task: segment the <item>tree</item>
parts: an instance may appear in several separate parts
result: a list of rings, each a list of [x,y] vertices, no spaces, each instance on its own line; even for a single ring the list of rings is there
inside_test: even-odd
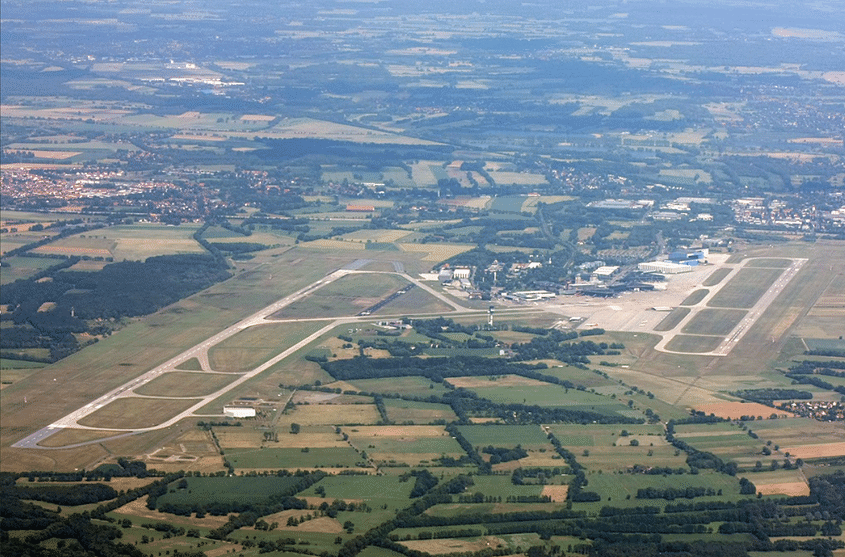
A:
[[[300,424],[296,423],[291,423],[290,426],[290,430],[291,434],[297,434],[299,433],[301,428]]]

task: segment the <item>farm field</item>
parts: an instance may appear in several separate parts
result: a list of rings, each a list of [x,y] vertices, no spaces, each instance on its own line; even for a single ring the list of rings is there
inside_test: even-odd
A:
[[[546,435],[539,426],[515,426],[498,425],[494,426],[460,426],[459,431],[473,447],[480,447],[491,446],[505,448],[512,448],[519,444],[526,449],[533,448],[551,448]]]
[[[444,404],[420,402],[391,399],[386,399],[385,404],[387,416],[393,423],[408,424],[415,424],[419,425],[426,424],[448,422],[454,421],[457,417],[454,412],[449,406]]]
[[[352,445],[366,452],[372,460],[383,465],[406,464],[418,466],[424,463],[431,463],[441,456],[450,456],[458,459],[464,452],[455,440],[440,426],[349,426],[342,430],[348,435]]]
[[[417,376],[410,376],[385,379],[357,379],[348,382],[351,385],[361,392],[382,393],[398,393],[410,396],[418,396],[441,395],[448,391],[441,383],[435,383],[426,378]]]
[[[288,448],[262,447],[258,449],[227,449],[225,457],[236,469],[301,469],[324,468],[347,468],[354,467],[363,460],[355,450],[348,447],[322,448]]]

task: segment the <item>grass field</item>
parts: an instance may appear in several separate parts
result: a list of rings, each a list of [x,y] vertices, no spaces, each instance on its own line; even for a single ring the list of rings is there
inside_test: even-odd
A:
[[[491,445],[495,447],[510,448],[520,445],[525,449],[534,448],[551,448],[545,432],[538,426],[532,425],[528,426],[510,425],[497,425],[493,426],[460,426],[459,430],[469,443],[476,447],[485,447]]]
[[[429,464],[435,459],[444,456],[459,457],[465,453],[454,439],[440,426],[362,426],[348,427],[343,430],[349,437],[352,444],[360,450],[366,451],[370,458],[383,465],[408,464],[414,466]]]
[[[743,268],[711,298],[707,305],[711,307],[734,308],[751,308],[757,301],[769,288],[782,273],[782,269],[762,268]]]
[[[696,487],[712,488],[717,493],[721,491],[722,495],[697,497],[691,500],[682,498],[671,502],[698,502],[726,500],[736,500],[753,497],[739,495],[739,484],[737,478],[714,472],[706,473],[665,476],[659,475],[593,474],[588,476],[590,490],[599,493],[603,501],[595,503],[573,503],[573,510],[598,510],[601,506],[610,505],[617,507],[656,506],[664,507],[669,501],[662,499],[637,499],[636,496],[639,489],[652,487],[658,489]]]
[[[51,266],[58,264],[60,261],[55,259],[34,257],[15,256],[4,259],[4,267],[0,268],[0,284],[8,284],[19,279],[26,279]],[[14,246],[4,246],[4,250],[13,248]],[[5,266],[6,262],[9,266]],[[5,245],[5,238],[3,242]]]
[[[410,396],[428,396],[432,395],[439,396],[448,391],[441,383],[435,383],[425,377],[413,376],[407,377],[400,377],[385,379],[363,379],[350,381],[348,382],[358,390],[363,392],[380,393],[401,393]]]
[[[732,270],[731,268],[723,268],[725,267],[717,269],[705,279],[702,283],[703,286],[710,287],[718,285],[725,278],[729,275]]]
[[[436,422],[450,422],[458,419],[453,410],[449,406],[444,404],[420,402],[392,399],[385,399],[385,405],[388,417],[392,422],[403,424],[430,424]]]
[[[705,289],[699,289],[690,294],[685,300],[681,302],[680,306],[693,306],[699,303],[709,294],[709,290]]]
[[[185,397],[206,396],[220,389],[234,380],[236,376],[226,375],[201,373],[167,372],[134,390],[136,394],[148,396],[181,396]]]
[[[151,427],[159,424],[185,410],[200,401],[199,399],[177,400],[128,397],[116,400],[78,421],[80,425],[91,427],[121,429],[133,429]]]
[[[408,285],[406,280],[391,274],[367,274],[347,275],[317,290],[307,297],[289,305],[272,316],[276,318],[307,317],[323,317],[355,314],[366,309],[392,294]]]
[[[666,349],[674,352],[691,353],[702,353],[709,352],[716,349],[721,343],[724,338],[717,336],[682,335],[676,335],[672,340],[667,343]]]
[[[743,310],[704,308],[697,312],[693,317],[682,329],[682,333],[693,335],[717,335],[724,336],[731,332],[733,329],[745,316],[747,312]]]
[[[353,448],[347,447],[313,448],[306,447],[300,448],[286,448],[264,447],[257,449],[234,449],[226,450],[225,458],[237,469],[276,469],[289,468],[293,469],[316,468],[336,468],[353,467],[363,460]]]
[[[668,331],[675,328],[690,312],[690,308],[678,307],[669,312],[654,328],[654,330],[659,332]]]
[[[212,369],[216,371],[233,372],[249,371],[287,349],[299,340],[320,329],[323,323],[317,322],[305,322],[301,323],[273,324],[264,324],[248,328],[212,347],[209,351],[209,359]]]
[[[176,488],[176,483],[171,484],[169,492],[158,499],[159,503],[184,504],[192,504],[205,505],[216,501],[221,502],[238,501],[247,498],[257,501],[266,501],[269,495],[276,491],[285,490],[296,484],[298,479],[294,477],[260,476],[232,476],[230,477],[188,477],[186,488]]]
[[[755,258],[746,262],[745,267],[752,267],[775,268],[784,269],[789,267],[792,263],[792,261],[788,259],[772,258]]]
[[[40,446],[49,447],[61,447],[91,441],[125,433],[119,431],[93,430],[65,428],[48,437],[39,443]]]

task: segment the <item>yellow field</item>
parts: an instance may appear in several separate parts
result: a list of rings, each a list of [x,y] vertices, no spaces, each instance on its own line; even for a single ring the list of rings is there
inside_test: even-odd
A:
[[[423,261],[438,262],[443,261],[461,253],[471,250],[475,247],[471,245],[451,244],[414,244],[402,243],[397,245],[404,251],[420,253],[427,253],[422,259]]]
[[[309,405],[297,405],[294,411],[280,417],[278,424],[280,431],[288,427],[292,423],[298,423],[304,426],[321,426],[366,423],[375,423],[381,418],[374,404],[359,404],[335,405],[311,404]]]

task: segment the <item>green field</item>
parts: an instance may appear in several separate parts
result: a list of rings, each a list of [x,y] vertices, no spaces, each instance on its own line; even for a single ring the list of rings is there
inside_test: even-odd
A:
[[[322,448],[283,448],[263,447],[259,449],[225,449],[225,458],[237,469],[254,469],[267,468],[271,469],[292,468],[322,468],[353,467],[362,461],[361,457],[352,447]]]
[[[215,502],[241,501],[247,499],[257,501],[266,501],[272,493],[288,489],[297,484],[299,478],[291,477],[263,476],[231,476],[229,477],[190,477],[186,479],[187,483],[187,488],[177,488],[176,482],[170,485],[169,492],[158,499],[158,503],[181,504],[192,504],[205,505]]]
[[[4,265],[0,270],[0,284],[7,284],[19,279],[26,279],[41,271],[57,264],[61,262],[61,260],[46,258],[19,256],[14,256],[3,259]],[[12,248],[16,246],[8,246],[4,245],[4,250]]]
[[[588,477],[589,483],[586,489],[600,493],[603,501],[595,503],[574,503],[573,510],[595,510],[606,505],[617,507],[656,506],[662,507],[671,502],[664,499],[637,499],[636,495],[639,489],[649,488],[664,489],[668,488],[683,489],[689,487],[700,487],[712,489],[718,494],[721,490],[721,495],[697,497],[693,499],[678,498],[670,503],[686,502],[684,503],[727,500],[737,500],[754,496],[740,496],[738,478],[714,472],[703,473],[695,475],[688,474],[664,476],[660,475],[592,474]]]
[[[721,344],[723,337],[717,336],[683,335],[676,335],[673,339],[666,344],[666,349],[674,352],[691,353],[701,353],[713,351]]]
[[[606,415],[629,415],[631,411],[624,405],[608,397],[572,389],[567,390],[563,387],[549,384],[550,385],[525,385],[482,387],[473,387],[472,390],[482,397],[498,403],[507,404],[515,403],[524,404],[530,403],[541,406],[554,407],[563,407],[574,410],[595,412]]]
[[[236,376],[230,375],[199,373],[171,372],[161,374],[151,381],[138,388],[134,392],[140,395],[149,396],[206,396],[222,388],[234,380]]]
[[[681,302],[680,306],[691,306],[695,305],[699,303],[709,294],[709,290],[705,289],[699,289],[690,294],[685,300]]]
[[[407,281],[394,275],[388,274],[357,274],[345,276],[320,288],[307,297],[291,304],[274,314],[273,318],[308,317],[321,317],[354,315],[366,309],[392,294],[408,285]]]
[[[711,307],[734,308],[751,308],[757,301],[771,286],[782,273],[782,269],[760,268],[743,268],[711,298],[707,305]]]
[[[702,282],[702,285],[708,287],[716,286],[730,274],[732,270],[731,268],[718,268]]]
[[[668,331],[675,328],[690,312],[690,308],[679,307],[674,309],[670,312],[655,326],[654,330],[659,332]]]
[[[413,376],[407,377],[400,377],[385,379],[360,379],[347,382],[363,392],[378,393],[399,393],[409,396],[428,396],[432,395],[439,396],[449,391],[440,383],[435,383],[425,377]]]
[[[748,261],[745,265],[745,267],[757,267],[772,268],[787,269],[792,263],[792,261],[788,259],[770,258],[755,258]]]
[[[320,322],[303,322],[301,323],[273,324],[264,324],[246,329],[212,347],[209,351],[209,360],[213,371],[236,372],[242,372],[251,370],[292,346],[299,340],[320,329],[324,324]]]
[[[436,403],[431,403],[391,399],[384,400],[389,420],[395,423],[404,424],[427,424],[449,422],[454,421],[457,417],[452,409],[448,405]]]
[[[460,426],[459,430],[469,443],[475,447],[483,447],[491,445],[495,447],[510,448],[520,445],[526,449],[533,447],[550,447],[547,436],[539,426],[497,425],[479,425],[475,426]]]
[[[693,335],[717,335],[724,336],[730,333],[734,328],[745,316],[747,312],[743,310],[704,308],[697,312],[693,317],[682,329],[682,333]]]

